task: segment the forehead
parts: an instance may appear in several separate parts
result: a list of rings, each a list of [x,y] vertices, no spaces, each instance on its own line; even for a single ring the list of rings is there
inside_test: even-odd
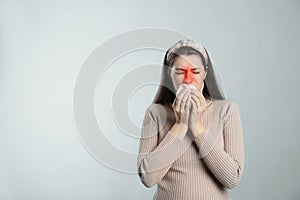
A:
[[[176,57],[174,61],[173,65],[177,67],[186,67],[190,66],[191,67],[195,67],[200,68],[198,67],[203,67],[203,64],[201,59],[200,56],[196,55],[181,55],[177,57]]]

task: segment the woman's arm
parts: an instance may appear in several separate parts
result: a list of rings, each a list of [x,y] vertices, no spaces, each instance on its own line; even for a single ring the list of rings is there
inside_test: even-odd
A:
[[[234,102],[229,100],[228,103],[228,108],[223,118],[223,127],[224,145],[224,149],[218,142],[207,155],[202,158],[210,170],[219,181],[227,188],[231,189],[237,185],[240,181],[243,172],[244,166],[244,147],[243,134],[239,108]],[[201,145],[205,139],[204,135],[201,134],[199,137],[195,138],[195,141],[199,149],[201,150]],[[213,143],[213,139],[208,141]],[[200,159],[202,153],[200,150]]]
[[[151,187],[159,182],[165,175],[171,167],[173,162],[177,159],[179,151],[179,146],[187,130],[187,126],[182,126],[175,123],[173,127],[166,134],[162,140],[158,145],[158,139],[159,127],[151,110],[147,109],[144,119],[143,124],[139,147],[139,151],[137,165],[138,174],[143,184],[147,187]]]

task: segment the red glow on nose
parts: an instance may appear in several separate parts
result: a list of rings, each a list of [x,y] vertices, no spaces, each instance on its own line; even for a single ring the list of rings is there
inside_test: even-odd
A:
[[[187,66],[186,68],[185,66],[184,73],[185,71],[184,76],[185,80],[183,81],[186,83],[192,83],[194,80],[194,75],[192,71],[192,68],[189,66]]]

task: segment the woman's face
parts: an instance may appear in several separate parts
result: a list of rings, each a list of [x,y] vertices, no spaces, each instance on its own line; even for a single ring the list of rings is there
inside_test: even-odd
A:
[[[180,85],[183,84],[187,84],[195,86],[199,91],[204,83],[204,81],[206,74],[205,69],[202,62],[201,57],[197,55],[181,55],[177,57],[176,56],[173,66],[171,66],[171,74],[170,72],[171,77],[174,87],[177,91]]]

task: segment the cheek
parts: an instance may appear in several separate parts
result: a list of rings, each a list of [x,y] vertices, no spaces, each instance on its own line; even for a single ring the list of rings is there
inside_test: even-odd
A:
[[[184,76],[180,76],[176,75],[178,76],[174,76],[174,80],[177,82],[180,82],[184,80]]]
[[[198,75],[196,75],[194,79],[196,83],[197,82],[198,83],[203,81],[202,77]]]
[[[182,83],[184,80],[184,76],[172,75],[174,76],[171,76],[173,84],[175,89],[179,89],[178,88]]]

